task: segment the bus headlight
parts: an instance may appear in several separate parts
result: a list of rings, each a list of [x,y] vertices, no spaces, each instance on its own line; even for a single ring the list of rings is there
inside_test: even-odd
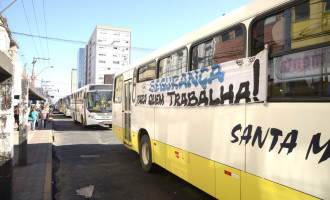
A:
[[[88,116],[92,119],[96,119],[95,114],[91,114]]]

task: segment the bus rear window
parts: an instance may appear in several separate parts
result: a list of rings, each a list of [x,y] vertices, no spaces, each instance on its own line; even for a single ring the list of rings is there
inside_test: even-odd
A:
[[[271,16],[268,16],[257,21],[252,26],[252,36],[251,40],[252,56],[264,49],[264,45],[268,43],[270,56],[269,69],[269,82],[268,95],[271,100],[281,99],[286,98],[291,100],[304,101],[309,99],[314,100],[318,97],[330,97],[330,86],[329,82],[330,74],[330,48],[326,43],[330,41],[330,25],[326,20],[330,17],[330,13],[325,12],[326,1],[318,1],[310,0],[294,6]],[[295,49],[294,53],[291,52]]]

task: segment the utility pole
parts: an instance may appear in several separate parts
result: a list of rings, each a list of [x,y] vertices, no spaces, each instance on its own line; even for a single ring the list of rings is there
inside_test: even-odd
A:
[[[32,61],[33,66],[32,71],[32,81],[33,87],[36,87],[35,83],[36,77],[34,70],[35,62],[36,64],[37,60],[51,60],[48,58],[49,59],[45,58],[33,57],[33,63]]]

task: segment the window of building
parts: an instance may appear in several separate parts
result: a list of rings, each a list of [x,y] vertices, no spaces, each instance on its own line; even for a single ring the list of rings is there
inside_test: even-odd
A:
[[[270,16],[266,16],[253,23],[251,33],[252,48],[251,55],[255,55],[264,49],[265,44],[269,44],[270,58],[268,68],[268,94],[269,100],[276,101],[314,101],[318,99],[323,102],[325,97],[330,97],[330,86],[328,73],[330,70],[330,60],[329,62],[330,49],[324,41],[330,41],[330,36],[326,32],[330,29],[330,25],[324,25],[323,21],[327,19],[327,15],[320,15],[323,11],[322,1],[313,2],[307,1],[295,6],[288,8]]]
[[[106,53],[105,52],[101,52],[100,51],[99,56],[106,56]]]
[[[114,46],[113,49],[115,50],[119,50],[120,48],[116,46]]]
[[[100,34],[107,34],[107,30],[101,29],[99,31]]]
[[[105,49],[105,46],[99,46],[99,49]]]
[[[117,61],[113,61],[113,64],[119,64],[121,62]]]
[[[102,43],[106,43],[107,39],[105,38],[99,38],[97,41],[97,42]]]
[[[139,66],[138,73],[138,82],[142,82],[151,80],[155,79],[156,75],[156,66],[155,62],[151,62],[151,63],[144,65],[140,67]]]
[[[192,49],[192,70],[199,69],[221,63],[237,59],[244,57],[245,41],[243,33],[243,27],[237,27],[235,28],[220,34],[202,43],[195,45]]]
[[[131,34],[128,32],[122,32],[122,35],[127,37],[128,36]]]
[[[307,2],[305,2],[301,4],[294,7],[295,21],[296,22],[308,19],[310,18],[310,5],[308,0]]]
[[[116,103],[120,103],[122,100],[122,96],[123,80],[123,76],[118,76],[120,77],[115,78],[115,85],[114,98],[114,102]]]
[[[324,7],[325,7],[324,11],[325,9],[325,13],[329,13],[330,11],[330,1],[328,0],[326,0],[325,3]]]
[[[168,76],[177,75],[179,75],[185,72],[186,72],[187,66],[187,49],[182,49],[166,57],[161,59],[159,63],[159,67],[158,76],[160,78]]]
[[[99,63],[105,64],[106,62],[106,60],[99,60]]]
[[[118,36],[120,35],[120,32],[118,31],[116,31],[112,34]]]
[[[119,54],[113,54],[113,57],[119,57]]]

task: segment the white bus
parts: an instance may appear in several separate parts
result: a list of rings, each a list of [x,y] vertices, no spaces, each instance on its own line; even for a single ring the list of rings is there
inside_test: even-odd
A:
[[[156,164],[166,169],[218,199],[247,199],[251,200],[268,199],[330,199],[330,125],[329,121],[330,105],[330,41],[330,2],[321,0],[299,1],[280,0],[272,1],[256,0],[202,27],[143,58],[115,75],[113,114],[113,132],[124,145],[140,154],[142,168],[150,172]]]
[[[67,117],[71,117],[71,113],[70,110],[71,110],[70,106],[71,102],[69,94],[68,96],[65,96],[59,99],[56,104],[57,110],[65,116]]]
[[[112,96],[113,84],[91,84],[83,87],[71,94],[71,116],[75,122],[80,122],[85,127],[92,125],[104,125],[112,127]]]

